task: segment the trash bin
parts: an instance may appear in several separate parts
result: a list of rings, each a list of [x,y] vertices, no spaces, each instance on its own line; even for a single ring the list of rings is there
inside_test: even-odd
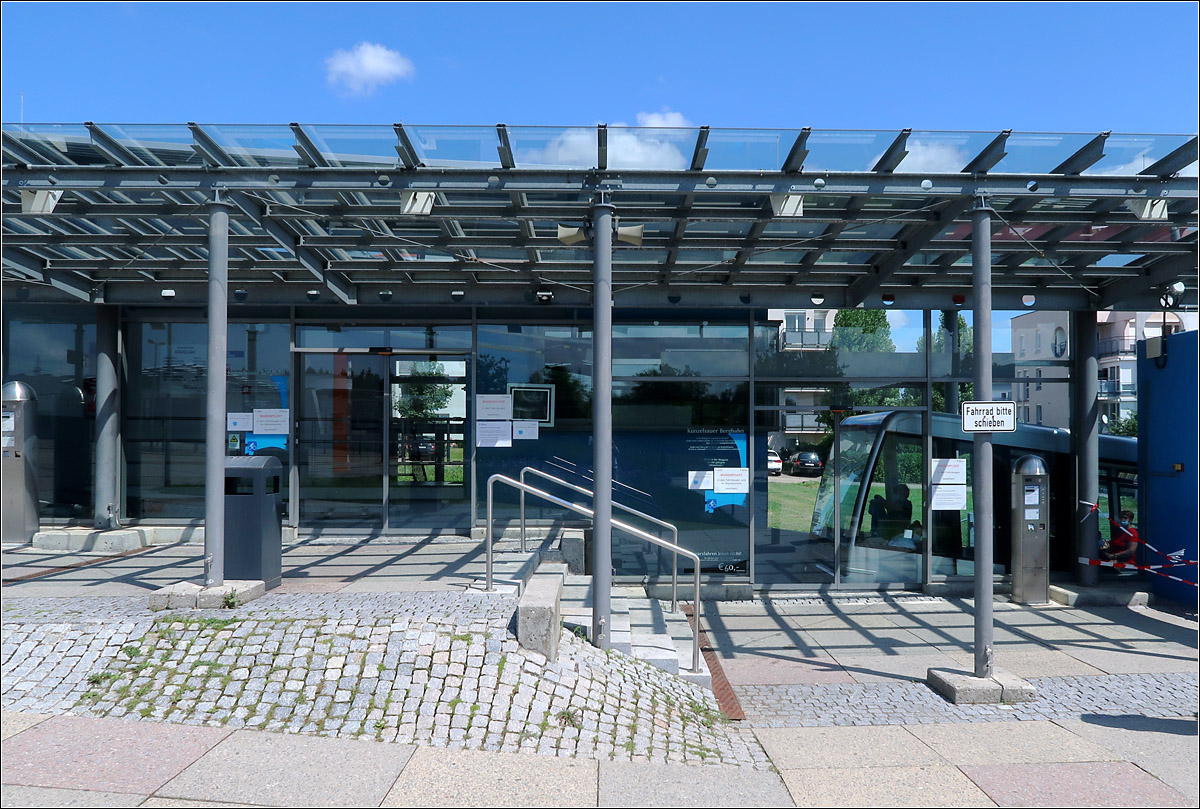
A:
[[[282,493],[282,466],[277,458],[268,456],[232,456],[225,459],[225,578],[237,580],[263,580],[267,589],[277,587],[281,581],[282,532],[281,527]]]

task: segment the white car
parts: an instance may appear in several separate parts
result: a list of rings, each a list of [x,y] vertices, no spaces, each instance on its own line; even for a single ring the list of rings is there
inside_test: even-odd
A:
[[[767,450],[767,467],[769,475],[782,475],[782,460],[777,451]]]

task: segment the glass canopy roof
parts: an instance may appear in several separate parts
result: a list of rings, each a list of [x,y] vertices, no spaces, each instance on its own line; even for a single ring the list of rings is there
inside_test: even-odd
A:
[[[1062,308],[1102,308],[1154,293],[1162,284],[1182,277],[1193,299],[1197,261],[1197,137],[1190,135],[779,129],[376,125],[3,124],[3,232],[5,290],[15,281],[91,300],[141,299],[157,285],[202,283],[207,271],[208,208],[215,196],[231,203],[230,264],[232,283],[255,284],[261,301],[289,302],[316,291],[349,304],[395,286],[432,301],[447,299],[446,291],[488,287],[515,297],[543,285],[562,285],[585,296],[593,264],[588,244],[559,242],[558,228],[587,226],[598,194],[613,204],[621,225],[642,225],[640,245],[618,240],[614,254],[615,290],[635,306],[706,287],[705,305],[746,304],[746,290],[768,286],[790,295],[819,287],[831,304],[881,306],[892,300],[930,307],[970,285],[971,210],[983,200],[992,212],[994,285],[1001,293],[1037,290],[1042,302]]]

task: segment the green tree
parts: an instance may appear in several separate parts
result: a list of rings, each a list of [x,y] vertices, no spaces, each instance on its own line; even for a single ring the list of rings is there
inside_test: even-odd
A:
[[[891,338],[890,327],[885,311],[880,309],[853,309],[839,309],[834,320],[834,326],[830,341],[830,347],[838,351],[895,353],[896,348]]]
[[[394,413],[403,418],[430,418],[443,410],[453,396],[453,385],[444,383],[445,369],[441,363],[433,362],[416,362],[413,367],[407,382],[400,386],[400,391],[393,400]]]
[[[1109,422],[1108,429],[1109,433],[1116,436],[1137,437],[1138,433],[1138,418],[1136,412],[1124,418],[1117,417]]]

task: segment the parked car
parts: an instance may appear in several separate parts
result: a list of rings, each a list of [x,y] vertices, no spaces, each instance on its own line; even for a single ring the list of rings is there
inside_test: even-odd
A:
[[[782,475],[782,460],[779,454],[773,450],[767,450],[767,468],[769,475]]]
[[[798,451],[789,458],[789,475],[821,475],[824,468],[824,462],[816,451]]]

